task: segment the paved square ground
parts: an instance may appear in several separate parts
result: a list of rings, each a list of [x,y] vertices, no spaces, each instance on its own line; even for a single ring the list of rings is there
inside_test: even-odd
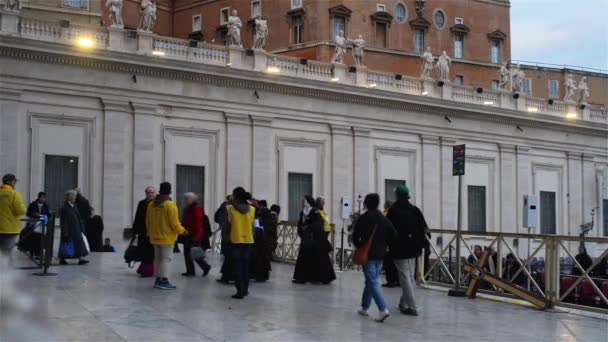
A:
[[[0,274],[0,298],[2,302],[0,316],[0,341],[309,341],[480,341],[485,340],[508,341],[608,341],[608,321],[555,311],[543,312],[520,306],[481,299],[473,300],[449,297],[443,292],[418,288],[416,295],[420,308],[420,317],[402,316],[395,307],[400,293],[399,289],[384,290],[393,315],[383,324],[356,315],[363,285],[363,275],[357,271],[338,274],[338,280],[329,286],[291,284],[292,266],[274,263],[270,282],[261,284],[253,283],[250,296],[244,302],[231,299],[234,289],[216,282],[220,258],[213,258],[214,269],[207,278],[182,278],[179,274],[184,271],[182,255],[175,255],[173,263],[173,279],[178,287],[177,291],[160,291],[152,288],[153,280],[140,278],[124,264],[121,253],[98,253],[91,256],[89,265],[55,267],[50,270],[60,274],[56,277],[34,277],[31,270],[17,270]],[[27,265],[26,260],[17,253],[13,262],[17,265]]]

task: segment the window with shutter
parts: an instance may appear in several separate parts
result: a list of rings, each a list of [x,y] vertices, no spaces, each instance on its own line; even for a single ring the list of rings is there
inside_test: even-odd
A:
[[[475,232],[486,232],[486,186],[468,186],[468,230]]]
[[[313,174],[295,173],[288,173],[288,220],[291,222],[296,222],[299,220],[299,216],[302,209],[302,200],[305,195],[313,195],[312,191],[313,183]]]
[[[540,191],[540,218],[541,234],[556,234],[556,192]]]
[[[62,205],[64,201],[64,195],[67,190],[78,188],[78,173],[79,161],[78,157],[50,155],[45,155],[44,176],[45,181],[44,186],[44,190],[47,194],[47,202],[51,211],[57,211]]]
[[[176,191],[172,198],[176,201],[181,218],[183,210],[183,195],[188,192],[195,192],[199,197],[199,204],[204,207],[205,175],[205,168],[201,166],[177,165],[176,168]]]

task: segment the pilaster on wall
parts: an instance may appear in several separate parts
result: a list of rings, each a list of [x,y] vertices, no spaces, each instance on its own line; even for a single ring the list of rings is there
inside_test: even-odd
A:
[[[567,172],[568,176],[567,181],[568,187],[567,191],[568,207],[568,218],[567,225],[561,233],[562,234],[572,234],[576,235],[579,231],[579,226],[583,221],[583,185],[582,154],[577,152],[567,152],[568,163]]]
[[[144,198],[144,191],[146,187],[151,185],[158,187],[158,183],[162,177],[155,177],[154,171],[156,167],[155,159],[157,155],[155,152],[155,146],[160,143],[160,121],[156,115],[157,107],[156,105],[133,103],[134,122],[133,127],[133,191],[134,197],[132,207],[136,208],[137,202]]]
[[[112,231],[119,231],[123,228],[127,227],[132,216],[129,201],[132,195],[131,188],[131,175],[132,169],[129,164],[131,157],[130,127],[133,119],[131,114],[132,110],[128,102],[102,99],[104,110],[104,134],[103,191],[102,210],[105,227]]]
[[[595,222],[599,221],[599,203],[597,202],[598,196],[598,184],[596,178],[595,155],[583,154],[582,159],[582,179],[583,177],[582,191],[583,199],[582,223],[591,222],[591,211],[594,210],[595,216]],[[594,229],[600,230],[600,226],[598,223]],[[576,231],[571,233],[575,235]]]
[[[440,160],[441,156],[440,149],[440,140],[439,136],[421,135],[422,147],[422,210],[428,225],[433,228],[439,228],[441,221],[441,207],[439,201],[441,189],[441,177]]]
[[[457,229],[457,198],[458,194],[457,177],[453,176],[453,165],[452,161],[453,155],[453,147],[456,143],[456,140],[444,137],[440,137],[440,152],[441,164],[440,168],[441,172],[441,192],[440,196],[441,200],[440,207],[441,205],[441,219],[438,228],[445,229]]]
[[[252,147],[251,146],[251,123],[249,117],[243,114],[225,113],[226,125],[226,181],[226,188],[229,193],[234,188],[242,185],[248,192],[251,188]]]
[[[354,196],[360,195],[363,197],[373,189],[370,177],[371,177],[370,172],[372,165],[370,135],[372,130],[361,128],[353,127],[354,145]]]
[[[274,142],[272,131],[272,120],[268,118],[252,117],[251,120],[253,126],[252,157],[252,178],[251,182],[252,186],[251,191],[257,198],[266,200],[270,203],[276,203],[277,199],[275,197],[276,192],[274,188],[276,176],[271,173],[277,169],[273,167],[272,156],[276,154],[273,150]]]
[[[20,175],[18,168],[19,143],[18,145],[19,137],[18,120],[19,100],[22,93],[9,91],[2,91],[0,94],[0,174],[11,173],[15,174],[19,178],[26,179],[26,175]]]
[[[342,196],[347,196],[351,201],[351,207],[355,200],[353,195],[352,178],[353,157],[352,153],[353,149],[353,132],[349,126],[331,125],[332,143],[332,164],[331,168],[332,172],[332,196],[330,205],[332,218],[332,222],[337,223],[341,221],[341,200]]]
[[[517,232],[517,207],[521,202],[517,200],[517,191],[513,186],[516,180],[515,157],[516,149],[515,145],[498,143],[500,154],[500,182],[499,184],[500,202],[499,208],[500,212],[500,232]]]
[[[531,162],[529,153],[531,147],[518,145],[515,150],[516,154],[516,180],[517,178],[516,184],[517,188],[516,203],[523,203],[523,195],[533,195],[530,185],[530,179],[533,177],[531,169]],[[516,204],[517,216],[517,226],[513,228],[515,233],[527,233],[527,229],[523,229],[523,204],[521,206]]]

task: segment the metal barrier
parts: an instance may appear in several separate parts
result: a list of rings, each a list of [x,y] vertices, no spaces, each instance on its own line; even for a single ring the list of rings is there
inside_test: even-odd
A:
[[[34,255],[30,255],[30,259],[36,264],[35,269],[42,269],[42,272],[33,273],[33,275],[40,276],[55,276],[55,273],[49,273],[48,270],[52,262],[54,246],[54,230],[56,217],[54,213],[50,213],[46,219],[41,218],[22,220],[28,224],[33,224],[34,228],[30,231],[20,236],[20,240],[28,237],[29,234],[34,234],[34,229],[40,226],[41,233],[36,233],[41,235],[40,244],[40,250],[39,261],[36,261]],[[29,269],[33,267],[25,267]]]
[[[490,271],[499,277],[509,280],[542,296],[553,306],[560,305],[573,305],[598,308],[608,308],[608,275],[605,270],[595,278],[591,278],[591,273],[601,273],[602,267],[608,267],[608,238],[582,237],[551,235],[463,231],[459,238],[455,230],[432,229],[433,238],[428,238],[431,255],[435,257],[428,270],[424,270],[423,281],[439,285],[454,284],[458,272],[463,273],[462,268],[456,269],[457,262],[452,260],[451,251],[457,243],[461,243],[461,249],[470,253],[470,257],[477,263],[477,258],[471,246],[477,240],[479,245],[484,244],[486,248],[493,250],[493,259],[490,263]],[[584,269],[570,251],[585,243],[593,246],[597,256],[590,266]],[[519,252],[522,239],[530,248],[525,257],[521,257]],[[490,287],[485,290],[498,294],[503,295],[497,288]],[[462,286],[467,286],[468,276],[460,277]],[[461,267],[465,262],[464,256],[461,260]],[[433,243],[434,238],[437,243]],[[447,244],[442,243],[447,240]]]

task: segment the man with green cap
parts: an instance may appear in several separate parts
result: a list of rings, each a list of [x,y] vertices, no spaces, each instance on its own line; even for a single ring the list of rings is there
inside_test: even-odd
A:
[[[415,271],[416,258],[420,256],[425,244],[425,232],[428,227],[421,210],[409,202],[410,194],[409,188],[404,184],[395,189],[397,200],[393,205],[388,212],[387,217],[392,223],[397,231],[397,237],[390,246],[390,251],[395,261],[395,265],[398,271],[400,285],[402,289],[402,294],[399,305],[399,308],[402,314],[417,316],[417,309],[414,297]]]

